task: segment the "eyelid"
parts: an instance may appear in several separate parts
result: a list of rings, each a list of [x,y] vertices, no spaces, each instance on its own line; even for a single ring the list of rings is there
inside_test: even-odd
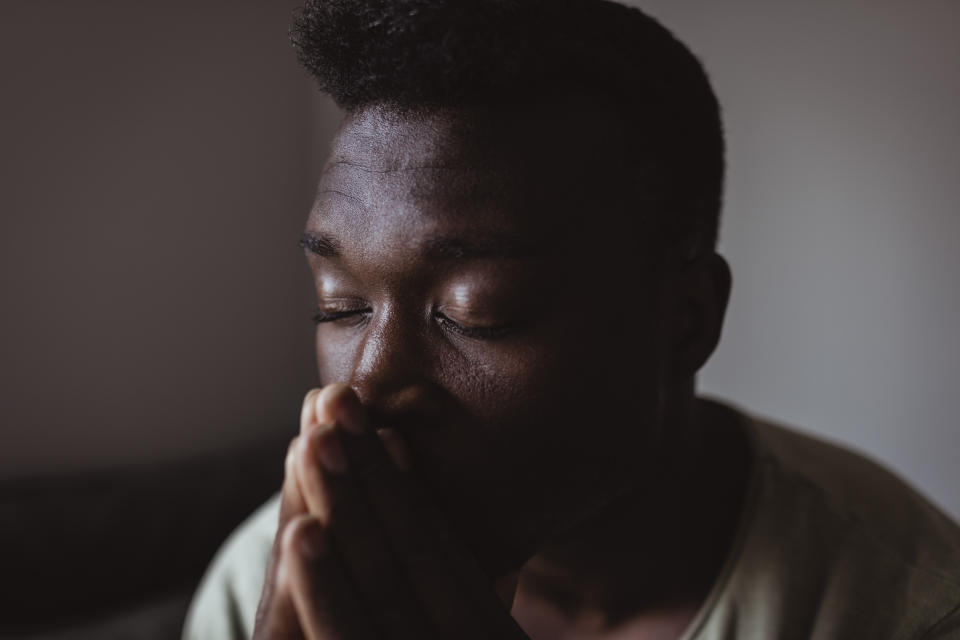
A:
[[[318,308],[334,312],[353,310],[370,309],[370,303],[361,298],[349,296],[321,296],[319,298]]]
[[[452,318],[443,310],[451,308],[448,306],[437,308],[434,312],[434,316],[440,325],[453,332],[468,338],[480,340],[489,340],[499,338],[513,331],[515,327],[509,324],[501,324],[489,326],[473,325],[467,325]]]
[[[358,298],[325,298],[321,297],[320,301],[312,317],[316,324],[339,321],[353,318],[360,321],[373,311],[368,302]]]
[[[435,308],[435,312],[439,313],[456,321],[463,326],[472,327],[495,326],[502,323],[498,321],[515,315],[514,304],[506,305],[501,301],[485,300],[466,302],[456,301],[439,303]]]

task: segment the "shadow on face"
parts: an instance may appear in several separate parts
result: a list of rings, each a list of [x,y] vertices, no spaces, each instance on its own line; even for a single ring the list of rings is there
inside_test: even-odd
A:
[[[646,213],[634,197],[614,111],[573,102],[564,107],[497,110],[395,112],[381,107],[359,111],[347,117],[334,143],[303,238],[318,297],[316,345],[321,381],[349,381],[380,423],[403,432],[413,451],[417,470],[483,562],[495,572],[522,561],[542,539],[634,481],[638,462],[649,454],[661,367],[658,283],[642,226]]]

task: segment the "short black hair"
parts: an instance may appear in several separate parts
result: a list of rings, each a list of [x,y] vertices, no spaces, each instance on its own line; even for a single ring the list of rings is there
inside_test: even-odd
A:
[[[639,10],[606,0],[310,0],[295,14],[291,38],[302,64],[339,106],[350,112],[381,105],[403,111],[427,108],[502,106],[586,93],[613,101],[633,129],[624,133],[637,143],[636,161],[645,167],[642,179],[645,193],[661,202],[665,231],[688,258],[716,246],[724,176],[724,145],[719,106],[704,69],[696,57],[663,26]]]

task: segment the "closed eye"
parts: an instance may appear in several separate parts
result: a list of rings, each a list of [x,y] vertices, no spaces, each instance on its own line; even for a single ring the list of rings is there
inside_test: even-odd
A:
[[[444,328],[464,337],[479,340],[494,340],[510,333],[515,327],[509,325],[493,326],[489,327],[481,326],[467,326],[457,322],[441,312],[437,310],[434,315],[438,323]]]
[[[438,323],[447,330],[467,338],[478,340],[493,340],[508,334],[516,328],[511,325],[487,326],[470,326],[459,323],[438,310],[434,315]],[[315,324],[330,323],[336,323],[348,326],[355,326],[364,322],[372,311],[368,306],[363,308],[330,311],[326,311],[321,308],[317,308],[312,317]]]
[[[331,311],[326,311],[319,308],[312,314],[312,319],[316,324],[336,322],[341,322],[349,325],[358,324],[363,321],[372,310],[369,308],[365,308]]]

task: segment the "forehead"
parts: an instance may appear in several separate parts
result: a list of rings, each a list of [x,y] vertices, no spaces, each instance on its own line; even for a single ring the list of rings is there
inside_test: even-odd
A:
[[[328,196],[341,197],[368,211],[385,208],[398,217],[414,209],[437,222],[490,214],[499,209],[492,202],[504,196],[506,171],[484,158],[487,148],[480,144],[473,122],[446,113],[406,116],[380,109],[370,109],[347,117],[334,140],[329,160],[321,177],[318,192],[318,206]]]
[[[626,123],[612,106],[593,100],[570,98],[554,104],[519,104],[514,107],[479,107],[466,109],[440,108],[401,112],[382,106],[374,106],[349,115],[344,121],[334,141],[331,153],[333,161],[343,159],[362,160],[388,171],[427,165],[497,171],[506,164],[513,170],[528,165],[527,169],[546,164],[554,171],[567,166],[583,171],[582,160],[625,158],[624,134]]]
[[[427,234],[486,234],[557,239],[574,234],[578,237],[612,235],[610,225],[596,224],[598,210],[628,207],[622,187],[625,163],[613,159],[623,157],[619,133],[610,112],[597,105],[567,105],[551,109],[533,106],[508,110],[438,110],[402,113],[378,106],[349,115],[339,130],[321,179],[309,226],[369,237],[390,227],[395,242],[398,234],[412,237]]]

